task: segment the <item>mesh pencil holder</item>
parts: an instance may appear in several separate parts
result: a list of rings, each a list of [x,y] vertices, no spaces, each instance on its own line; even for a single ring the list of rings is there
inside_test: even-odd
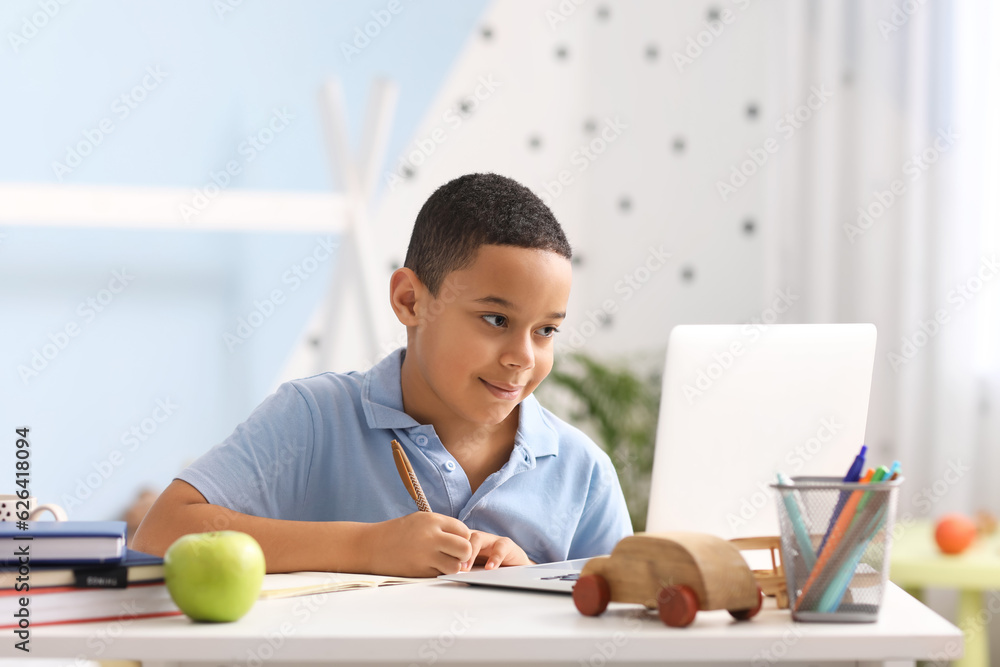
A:
[[[891,481],[871,483],[844,483],[838,477],[795,477],[790,484],[771,484],[776,491],[783,556],[790,608],[795,621],[846,622],[876,622],[888,575],[892,533],[901,478]]]

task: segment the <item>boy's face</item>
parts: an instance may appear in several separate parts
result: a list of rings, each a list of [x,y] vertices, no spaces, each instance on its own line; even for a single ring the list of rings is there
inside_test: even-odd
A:
[[[435,299],[420,283],[415,294],[415,326],[408,326],[408,347],[406,362],[415,362],[408,374],[404,367],[403,390],[407,411],[420,421],[494,425],[504,421],[519,402],[530,395],[552,368],[555,331],[565,316],[571,284],[571,261],[553,252],[508,246],[487,245],[480,248],[472,265],[447,275]]]

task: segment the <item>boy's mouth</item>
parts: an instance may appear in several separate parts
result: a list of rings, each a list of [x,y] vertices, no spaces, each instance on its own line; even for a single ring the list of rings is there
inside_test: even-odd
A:
[[[492,383],[480,378],[479,379],[495,397],[506,400],[516,400],[520,395],[523,386],[506,384],[507,383]]]

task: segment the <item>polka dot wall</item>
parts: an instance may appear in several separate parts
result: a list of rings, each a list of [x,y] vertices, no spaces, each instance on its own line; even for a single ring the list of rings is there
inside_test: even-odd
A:
[[[490,5],[404,154],[389,157],[381,181],[380,200],[371,222],[385,276],[402,263],[410,228],[420,205],[436,187],[463,173],[491,170],[518,179],[547,201],[564,227],[574,248],[574,288],[559,345],[603,355],[663,349],[670,328],[677,323],[745,322],[764,305],[764,247],[769,189],[776,186],[763,170],[724,200],[717,185],[772,133],[778,113],[769,102],[770,10],[733,2],[538,2],[502,0]]]

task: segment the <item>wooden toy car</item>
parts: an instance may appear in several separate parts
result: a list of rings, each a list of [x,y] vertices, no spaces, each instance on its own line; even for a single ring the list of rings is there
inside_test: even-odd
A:
[[[713,535],[689,532],[670,532],[666,533],[640,533],[621,539],[610,555],[593,558],[586,563],[573,590],[573,601],[583,615],[596,616],[604,612],[610,601],[644,604],[647,608],[657,609],[662,622],[671,627],[685,627],[691,623],[699,610],[726,609],[736,620],[747,620],[756,615],[762,606],[764,593],[737,547],[728,541]]]

